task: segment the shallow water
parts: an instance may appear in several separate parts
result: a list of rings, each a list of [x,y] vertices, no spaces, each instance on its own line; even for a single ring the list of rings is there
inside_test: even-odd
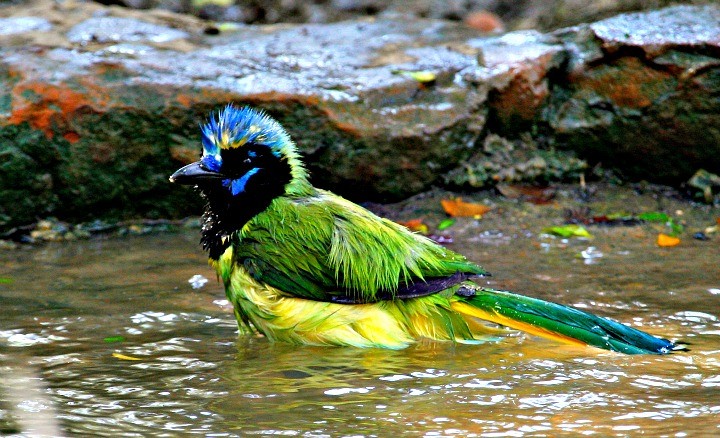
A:
[[[13,281],[0,284],[0,424],[5,433],[46,420],[64,435],[169,436],[192,434],[219,436],[257,435],[322,436],[553,436],[564,434],[679,436],[720,435],[720,261],[718,241],[687,241],[673,249],[657,248],[638,236],[638,229],[595,229],[595,241],[561,240],[510,228],[502,231],[487,231],[487,224],[458,220],[454,249],[465,253],[496,275],[486,280],[492,285],[586,308],[669,338],[691,342],[691,351],[665,356],[626,356],[594,349],[565,346],[513,332],[496,341],[476,346],[426,342],[401,351],[274,345],[259,337],[237,337],[235,322],[222,291],[199,248],[196,230],[151,236],[72,242],[0,253],[0,276]],[[199,273],[210,281],[196,290],[187,280]]]

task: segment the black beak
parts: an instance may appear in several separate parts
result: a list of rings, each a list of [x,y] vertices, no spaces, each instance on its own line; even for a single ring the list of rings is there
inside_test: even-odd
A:
[[[175,172],[169,178],[170,182],[189,185],[196,184],[202,180],[213,179],[218,179],[225,178],[222,174],[207,170],[201,166],[200,161],[186,165]]]

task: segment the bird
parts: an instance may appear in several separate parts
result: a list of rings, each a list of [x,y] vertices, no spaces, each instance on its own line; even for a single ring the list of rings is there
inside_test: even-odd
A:
[[[679,347],[673,342],[573,307],[480,285],[476,279],[489,275],[481,266],[437,243],[340,196],[312,185],[299,150],[282,125],[261,109],[230,104],[211,114],[201,128],[202,158],[175,171],[169,181],[195,187],[206,203],[201,220],[201,244],[226,291],[241,333],[262,334],[271,341],[308,345],[401,349],[425,339],[473,344],[487,342],[493,329],[506,327],[567,344],[587,346],[629,354],[667,354]]]

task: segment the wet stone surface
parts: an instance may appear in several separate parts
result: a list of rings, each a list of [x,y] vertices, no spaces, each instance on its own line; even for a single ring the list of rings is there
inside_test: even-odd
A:
[[[400,199],[441,183],[469,159],[480,160],[485,135],[496,132],[513,140],[530,131],[538,148],[574,150],[579,159],[618,169],[632,178],[678,183],[690,177],[700,162],[717,174],[719,138],[705,127],[717,125],[717,101],[712,98],[719,88],[715,30],[718,7],[686,7],[617,18],[548,35],[524,31],[486,39],[467,27],[445,21],[384,19],[350,21],[325,25],[227,26],[218,28],[195,18],[158,11],[134,11],[91,4],[41,2],[22,8],[3,9],[4,20],[22,24],[21,16],[41,18],[21,34],[0,35],[0,148],[4,171],[0,177],[0,229],[25,224],[50,215],[67,220],[179,217],[200,211],[196,197],[167,183],[167,175],[199,154],[199,126],[211,111],[231,102],[260,106],[280,120],[305,154],[316,183],[356,199]],[[677,29],[687,27],[664,40],[650,38],[661,28]],[[434,79],[424,83],[413,78],[412,72],[429,72]],[[639,34],[622,37],[617,32],[635,32]]]
[[[619,163],[616,167],[629,179],[642,179],[674,184],[686,180],[700,168],[720,169],[720,134],[712,127],[720,123],[720,104],[717,98],[720,40],[720,9],[711,5],[700,7],[678,6],[645,13],[626,14],[588,25],[556,32],[570,52],[567,81],[558,85],[543,116],[553,131],[554,142],[559,146],[570,148],[592,162]]]
[[[653,12],[624,14],[589,25],[594,33],[603,43],[607,47],[636,46],[651,54],[656,51],[655,55],[661,54],[669,46],[701,47],[706,50],[720,45],[720,10],[709,5],[700,7],[678,6]]]
[[[45,31],[51,29],[52,27],[51,23],[46,19],[39,17],[12,17],[10,18],[0,18],[0,36],[16,34],[35,31]]]
[[[73,43],[86,44],[92,42],[103,43],[124,42],[145,41],[159,43],[190,37],[188,33],[165,26],[155,25],[134,19],[117,17],[94,17],[80,23],[69,30],[66,35],[69,42]]]

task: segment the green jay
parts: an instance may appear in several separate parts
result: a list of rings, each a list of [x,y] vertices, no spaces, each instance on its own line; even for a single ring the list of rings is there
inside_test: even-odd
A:
[[[233,306],[241,331],[260,332],[271,340],[298,344],[366,347],[403,348],[423,338],[470,343],[486,340],[491,325],[505,326],[566,343],[585,345],[626,353],[670,353],[677,345],[620,323],[567,306],[478,285],[471,280],[487,274],[483,269],[463,256],[339,196],[313,186],[295,145],[281,125],[262,111],[228,105],[202,127],[202,159],[179,169],[169,178],[173,182],[195,186],[207,203],[202,220],[201,240]]]

